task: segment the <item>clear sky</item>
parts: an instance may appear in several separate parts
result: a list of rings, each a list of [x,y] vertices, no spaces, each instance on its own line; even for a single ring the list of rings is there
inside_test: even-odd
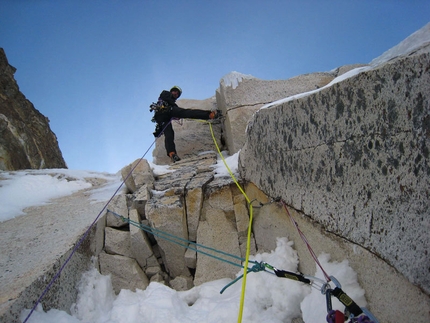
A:
[[[302,74],[330,70],[346,64],[367,63],[430,22],[430,0],[424,0],[283,0],[228,0],[213,1],[193,0],[174,1],[124,0],[60,0],[0,0],[0,47],[4,48],[10,64],[16,68],[15,78],[22,92],[40,112],[50,119],[51,129],[57,136],[63,156],[70,169],[115,172],[143,155],[154,141],[149,104],[157,99],[160,92],[174,85],[180,85],[184,92],[181,98],[194,99],[205,99],[213,96],[222,77],[233,70],[267,80],[285,79]],[[145,158],[152,161],[152,148]]]

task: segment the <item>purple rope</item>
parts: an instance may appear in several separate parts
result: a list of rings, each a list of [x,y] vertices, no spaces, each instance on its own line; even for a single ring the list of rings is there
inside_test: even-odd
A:
[[[360,315],[359,317],[355,319],[356,320],[352,322],[363,323],[373,323],[375,322],[371,320],[368,316],[364,315]]]
[[[35,310],[37,306],[41,301],[48,291],[49,291],[53,284],[58,278],[76,251],[83,242],[90,232],[91,228],[93,227],[107,207],[112,200],[117,194],[126,181],[131,175],[134,170],[144,158],[159,137],[163,134],[165,130],[172,120],[170,120],[166,125],[162,131],[156,138],[145,152],[141,158],[140,158],[138,163],[133,167],[117,189],[108,201],[104,206],[95,219],[75,246],[69,256],[56,274],[45,289],[37,300],[30,312],[26,318],[23,323],[26,323]]]
[[[361,316],[353,318],[348,322],[353,323],[374,323],[368,316],[364,315],[359,315]],[[331,310],[327,315],[326,319],[328,323],[336,323],[336,312],[335,310]]]

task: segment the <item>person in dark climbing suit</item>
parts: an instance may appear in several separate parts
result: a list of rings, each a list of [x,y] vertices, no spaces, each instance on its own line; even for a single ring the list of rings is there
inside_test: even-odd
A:
[[[176,104],[176,100],[181,96],[182,92],[181,88],[178,86],[173,86],[169,91],[163,90],[160,95],[157,103],[160,108],[154,109],[155,112],[153,120],[157,123],[154,135],[155,137],[159,137],[163,131],[165,139],[165,146],[167,154],[174,163],[180,160],[179,156],[177,154],[174,139],[174,131],[170,120],[173,118],[183,118],[207,120],[212,119],[217,119],[221,116],[219,111],[213,111],[194,109],[187,109],[181,108]]]

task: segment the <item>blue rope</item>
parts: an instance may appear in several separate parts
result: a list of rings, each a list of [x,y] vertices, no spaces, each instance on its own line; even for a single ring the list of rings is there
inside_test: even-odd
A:
[[[191,244],[201,248],[216,252],[232,258],[237,259],[243,262],[245,259],[225,252],[220,250],[205,246],[171,234],[155,228],[150,227],[129,219],[112,211],[108,210],[106,211],[109,212],[120,218],[124,221],[137,227],[138,227],[144,231],[171,242],[184,247],[191,250],[198,252],[213,258],[233,265],[244,269],[244,266],[203,251],[189,246]],[[254,263],[253,267],[247,269],[247,273],[254,272],[265,271],[265,265],[263,262],[249,261],[250,263]],[[243,274],[242,274],[224,287],[220,292],[221,294],[229,287],[238,281],[243,278]],[[174,240],[175,239],[182,241],[188,244],[183,244],[179,242]],[[173,239],[168,238],[172,237]]]
[[[126,222],[140,228],[144,231],[171,242],[184,247],[188,249],[193,250],[213,258],[233,265],[244,269],[244,266],[206,252],[196,248],[190,247],[190,244],[227,256],[232,258],[237,259],[242,262],[246,259],[225,252],[220,250],[205,246],[197,243],[168,233],[158,229],[147,226],[135,221],[129,219],[108,209],[107,212],[111,213],[116,216],[122,219],[122,221]],[[250,260],[249,262],[254,264],[252,268],[247,268],[247,273],[253,272],[266,271],[266,267],[272,269],[273,267],[263,262],[259,262]],[[243,274],[242,274],[224,287],[220,292],[221,294],[229,287],[238,281],[243,278]],[[175,239],[187,243],[185,244],[174,240]]]
[[[236,259],[242,262],[244,261],[244,258],[239,257],[214,248],[209,247],[174,235],[163,231],[158,229],[147,226],[135,221],[128,219],[123,216],[116,213],[108,209],[107,211],[120,218],[124,221],[129,223],[141,229],[146,232],[150,233],[156,236],[186,248],[206,255],[233,265],[238,267],[243,268],[243,266],[234,262],[230,261],[201,250],[197,249],[197,247],[218,253],[223,255],[229,257]],[[190,247],[189,244],[196,246],[196,248]]]
[[[254,272],[265,271],[265,267],[266,267],[264,262],[260,262],[260,263],[253,261],[249,261],[254,263],[254,266],[250,268],[247,268],[247,273]],[[221,294],[229,287],[238,281],[243,278],[243,274],[242,274],[235,279],[224,287],[220,292],[220,294]]]

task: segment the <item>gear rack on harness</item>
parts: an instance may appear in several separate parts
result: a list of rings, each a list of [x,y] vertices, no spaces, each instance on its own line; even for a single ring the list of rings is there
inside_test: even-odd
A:
[[[150,112],[156,111],[154,112],[158,113],[163,113],[169,111],[171,108],[166,102],[160,99],[156,102],[153,102],[150,106]]]

